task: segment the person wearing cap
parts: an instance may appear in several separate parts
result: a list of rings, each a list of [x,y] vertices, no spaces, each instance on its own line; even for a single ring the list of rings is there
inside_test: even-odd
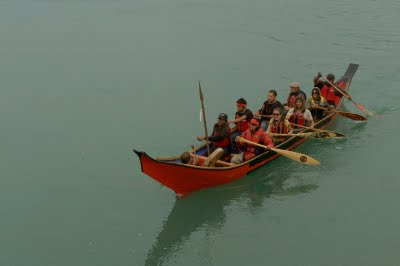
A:
[[[305,107],[310,110],[314,120],[319,120],[323,118],[324,114],[324,110],[320,109],[317,108],[319,107],[326,108],[333,111],[334,107],[333,106],[328,104],[328,102],[325,98],[320,95],[320,90],[318,87],[314,87],[312,91],[312,96],[310,96],[307,100],[305,104]]]
[[[288,119],[290,123],[296,124],[302,126],[308,126],[312,128],[314,127],[314,121],[311,112],[307,109],[305,107],[305,99],[300,95],[296,97],[295,102],[295,106],[289,110],[287,114],[286,115],[286,119]],[[296,126],[293,127],[296,128]]]
[[[267,95],[268,99],[264,102],[261,108],[257,111],[256,116],[262,117],[261,118],[261,129],[266,130],[268,126],[268,124],[273,115],[273,110],[276,108],[282,108],[283,110],[284,106],[277,100],[277,94],[276,90],[270,90]]]
[[[301,90],[300,89],[300,83],[298,82],[292,82],[290,85],[290,89],[291,91],[288,96],[287,98],[287,102],[284,107],[284,108],[287,112],[289,109],[294,107],[295,103],[295,99],[300,95],[305,99],[307,98],[305,93]]]
[[[343,96],[343,95],[334,88],[330,83],[334,84],[337,88],[338,87],[336,82],[335,84],[335,75],[331,73],[328,74],[326,78],[329,81],[325,81],[319,80],[322,76],[321,72],[318,72],[316,76],[313,78],[314,86],[314,87],[318,87],[320,90],[320,95],[327,100],[328,104],[331,105],[336,106],[336,101]],[[350,96],[346,91],[342,90],[340,90],[344,93],[349,97],[349,100],[351,100]]]
[[[207,139],[213,143],[210,147],[210,153],[211,153],[217,149],[221,147],[224,151],[224,155],[223,153],[222,158],[229,154],[231,141],[231,128],[229,127],[228,118],[227,114],[223,113],[219,113],[218,120],[216,124],[214,124],[212,134]],[[204,140],[207,138],[204,136],[199,136],[196,138],[200,141]]]
[[[242,133],[241,137],[247,140],[267,146],[267,150],[274,147],[274,145],[271,139],[260,126],[261,124],[260,119],[253,118],[250,122],[249,128],[244,132]],[[265,149],[252,145],[247,144],[245,143],[241,143],[238,137],[234,140],[238,143],[239,147],[243,152],[238,154],[234,154],[231,159],[231,163],[238,164],[251,159],[256,156],[266,151]]]
[[[236,131],[232,133],[231,148],[231,152],[236,153],[238,152],[237,148],[234,141],[236,137],[240,135],[248,129],[249,127],[250,122],[253,117],[253,114],[251,110],[247,108],[247,103],[245,99],[241,98],[236,101],[237,107],[237,111],[235,115],[235,119],[227,122],[231,123],[235,123],[237,128],[237,130]]]

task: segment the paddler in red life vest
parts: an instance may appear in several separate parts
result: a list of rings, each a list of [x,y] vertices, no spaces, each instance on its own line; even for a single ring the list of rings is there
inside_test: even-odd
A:
[[[316,86],[312,91],[312,96],[310,96],[307,100],[305,104],[306,108],[310,110],[312,115],[314,119],[314,121],[322,119],[324,116],[324,110],[316,108],[319,107],[325,108],[331,110],[335,108],[331,105],[329,105],[326,99],[320,95],[320,89]]]
[[[239,136],[249,128],[249,126],[250,122],[253,117],[253,114],[250,109],[247,109],[247,103],[245,99],[241,98],[237,100],[237,111],[235,115],[235,119],[234,120],[230,120],[227,122],[231,123],[235,123],[237,128],[237,130],[236,131],[232,133],[232,140],[231,152],[233,153],[237,153],[238,151],[236,146],[234,142],[236,137]]]
[[[312,128],[314,128],[314,121],[311,112],[307,109],[305,107],[305,100],[302,95],[295,98],[295,106],[289,110],[287,114],[286,115],[286,119],[287,119],[292,123],[303,126],[308,126]]]
[[[282,108],[275,108],[273,111],[273,117],[269,122],[268,128],[266,132],[268,134],[270,133],[287,134],[291,135],[293,132],[293,130],[289,121],[284,117],[283,110]],[[286,137],[272,137],[273,142],[276,144],[281,142],[287,139]]]
[[[263,105],[260,110],[257,111],[256,116],[261,116],[260,121],[261,119],[261,129],[266,130],[269,122],[273,116],[273,110],[276,108],[282,108],[283,110],[284,106],[277,100],[277,94],[276,90],[270,90],[267,95],[268,99],[263,104]]]
[[[274,145],[270,137],[265,133],[260,126],[261,124],[260,120],[253,118],[250,122],[249,128],[244,132],[240,135],[247,140],[267,146],[267,149],[273,148]],[[243,163],[241,162],[249,160],[252,158],[266,151],[265,149],[244,143],[240,143],[238,136],[235,140],[239,145],[240,149],[244,152],[238,154],[234,154],[231,160],[231,163],[238,164]]]
[[[306,98],[306,94],[301,90],[300,89],[300,83],[298,82],[292,82],[290,85],[290,89],[291,91],[288,96],[287,98],[287,102],[284,107],[284,108],[287,112],[289,109],[294,107],[296,97],[300,95],[304,97],[305,100]]]
[[[327,75],[326,79],[330,82],[319,80],[323,76],[322,75],[319,71],[316,76],[313,78],[314,86],[320,88],[320,92],[321,96],[327,100],[329,105],[337,106],[336,105],[336,100],[342,97],[343,95],[334,88],[330,83],[334,84],[334,85],[340,89],[336,83],[335,82],[335,75],[331,73]],[[345,91],[341,89],[342,92],[348,96],[351,101],[351,98],[349,94]]]
[[[231,141],[231,128],[229,127],[228,118],[227,114],[223,113],[220,113],[218,117],[218,122],[214,125],[212,134],[208,137],[209,141],[213,142],[212,143],[210,147],[210,153],[211,153],[217,149],[221,147],[224,151],[224,155],[223,153],[222,158],[229,154],[230,147]],[[200,141],[204,140],[207,138],[204,136],[199,136],[196,138]]]

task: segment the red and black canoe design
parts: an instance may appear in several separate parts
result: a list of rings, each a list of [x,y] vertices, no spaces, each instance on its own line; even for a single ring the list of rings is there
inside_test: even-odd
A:
[[[280,155],[272,151],[268,151],[238,165],[233,166],[208,168],[208,167],[187,165],[180,163],[179,156],[167,158],[152,158],[144,152],[133,150],[140,158],[142,172],[154,179],[163,185],[168,187],[174,191],[180,197],[186,196],[195,191],[225,184],[231,182],[244,176],[248,173],[268,163],[276,158]],[[359,64],[350,64],[346,72],[337,82],[337,86],[347,91],[351,83],[352,79],[358,68]],[[305,138],[297,137],[291,137],[284,142],[276,146],[276,148],[290,150],[307,140]],[[331,113],[316,123],[314,127],[323,129],[336,119],[337,114]],[[204,145],[196,148],[196,154],[200,155],[206,153],[206,148]],[[342,105],[343,98],[337,97],[336,102],[337,110]],[[301,132],[309,131],[306,129]]]

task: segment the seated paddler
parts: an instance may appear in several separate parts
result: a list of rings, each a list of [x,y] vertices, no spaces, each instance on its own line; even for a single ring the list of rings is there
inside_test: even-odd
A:
[[[230,120],[227,122],[231,123],[235,123],[236,125],[237,130],[232,133],[232,138],[231,142],[232,144],[231,148],[231,152],[236,153],[238,152],[235,145],[234,146],[234,141],[237,136],[239,136],[249,128],[249,124],[252,118],[253,118],[253,114],[251,110],[247,108],[247,101],[243,98],[239,98],[236,102],[237,107],[237,111],[235,115],[235,119],[234,120]]]
[[[221,147],[224,151],[224,155],[223,153],[222,157],[223,158],[230,153],[231,135],[231,128],[229,127],[228,118],[227,114],[223,113],[219,113],[218,120],[216,124],[214,124],[212,133],[208,138],[210,142],[212,142],[210,146],[210,153],[211,153],[217,149]],[[204,140],[207,138],[204,136],[199,136],[196,138],[200,141]]]
[[[244,132],[242,133],[241,137],[247,140],[267,146],[267,149],[275,147],[271,139],[260,126],[262,125],[259,119],[253,118],[250,122],[249,128]],[[263,148],[240,142],[239,137],[236,137],[235,141],[238,145],[241,152],[233,155],[231,159],[231,163],[238,164],[243,163],[241,162],[249,160],[252,158],[266,151],[264,148]]]
[[[273,116],[273,110],[278,107],[284,109],[284,107],[277,99],[277,94],[276,90],[270,90],[267,95],[267,99],[263,104],[260,110],[257,111],[256,116],[260,116],[261,118],[261,128],[263,128],[263,130],[266,130],[269,122]]]
[[[300,96],[296,97],[294,107],[290,109],[286,115],[286,119],[288,119],[292,124],[296,124],[292,127],[297,128],[301,129],[303,127],[307,127],[314,128],[314,121],[311,112],[307,109],[305,107],[305,101],[304,97],[300,95]],[[299,127],[295,126],[297,125],[301,126]]]
[[[291,135],[293,132],[293,130],[289,121],[285,118],[284,114],[283,109],[278,107],[274,109],[272,114],[273,118],[269,121],[269,124],[266,132],[267,134],[271,133],[282,134],[287,134]],[[287,139],[286,137],[275,137],[273,136],[271,137],[274,143],[277,144]]]
[[[338,99],[342,97],[343,95],[335,89],[332,85],[332,84],[339,88],[343,93],[349,97],[349,101],[351,98],[349,94],[344,90],[340,88],[340,84],[336,83],[335,80],[335,75],[331,73],[328,74],[326,78],[327,81],[325,81],[321,80],[322,75],[319,71],[316,76],[313,78],[314,86],[320,88],[320,93],[328,102],[328,104],[335,106],[335,103]]]
[[[311,94],[312,96],[309,97],[306,102],[306,108],[309,109],[313,117],[314,121],[321,120],[324,116],[324,112],[325,112],[322,108],[328,109],[329,110],[333,110],[334,108],[332,105],[328,104],[328,102],[325,98],[321,96],[319,87],[314,87]]]

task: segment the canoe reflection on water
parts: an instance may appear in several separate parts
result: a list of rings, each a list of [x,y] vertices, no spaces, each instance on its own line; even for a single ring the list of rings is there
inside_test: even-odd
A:
[[[261,168],[248,175],[247,177],[218,189],[218,188],[201,191],[192,195],[184,200],[177,200],[171,212],[165,221],[156,241],[148,252],[145,262],[145,266],[156,265],[162,265],[175,257],[182,248],[193,233],[204,228],[213,232],[213,233],[222,229],[225,223],[226,217],[226,210],[229,205],[235,204],[235,201],[247,202],[250,214],[257,214],[260,207],[269,203],[265,202],[272,196],[287,196],[296,195],[309,192],[317,188],[317,184],[300,182],[294,185],[287,183],[297,183],[292,181],[299,181],[294,174],[282,175],[284,167],[288,168],[284,161],[269,169],[270,173],[266,174],[265,169]]]

